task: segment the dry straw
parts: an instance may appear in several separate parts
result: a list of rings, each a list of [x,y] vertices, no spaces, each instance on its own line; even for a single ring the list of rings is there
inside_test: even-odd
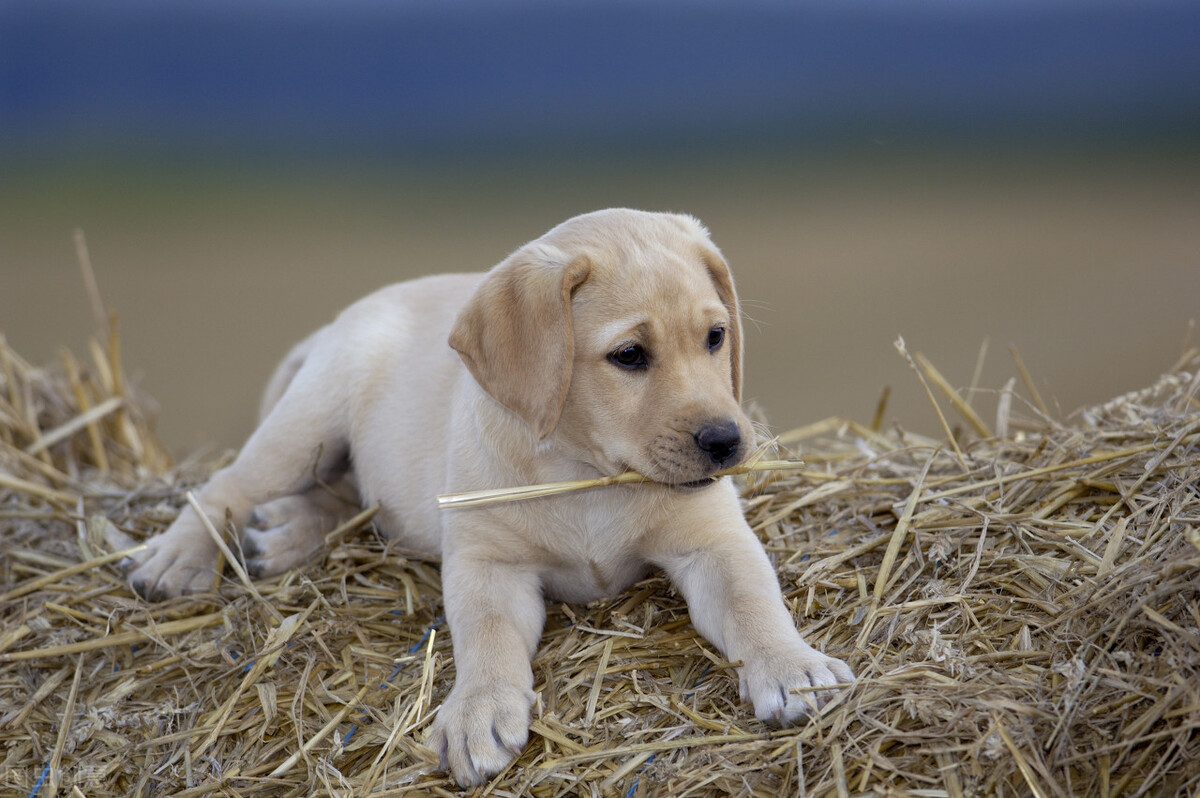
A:
[[[804,455],[807,471],[744,476],[745,514],[771,554],[797,623],[811,642],[851,663],[861,680],[817,718],[792,730],[769,730],[738,702],[735,668],[694,633],[680,599],[660,576],[651,577],[613,600],[582,607],[552,605],[534,669],[538,694],[529,745],[520,759],[481,792],[493,795],[747,795],[1096,796],[1196,794],[1200,785],[1200,355],[1192,350],[1156,384],[1060,421],[1006,388],[994,432],[924,357],[910,359],[934,399],[966,422],[947,441],[835,419],[783,436],[779,457]],[[455,674],[435,565],[405,557],[370,532],[369,513],[330,535],[341,543],[304,571],[249,586],[231,574],[213,594],[150,605],[129,594],[105,541],[110,524],[137,539],[162,531],[215,464],[171,468],[141,402],[121,377],[115,323],[84,365],[65,352],[60,367],[36,369],[0,340],[0,792],[6,795],[445,795],[457,793],[421,741]]]
[[[616,475],[600,478],[505,488],[489,489],[461,493],[440,495],[436,498],[440,509],[452,509],[518,501],[604,487],[645,483],[652,480],[634,471],[627,471]],[[713,480],[726,476],[738,476],[769,471],[795,471],[804,468],[804,461],[795,459],[782,460],[774,459],[762,459],[759,451],[760,459],[753,459],[747,463],[724,470],[713,475]]]

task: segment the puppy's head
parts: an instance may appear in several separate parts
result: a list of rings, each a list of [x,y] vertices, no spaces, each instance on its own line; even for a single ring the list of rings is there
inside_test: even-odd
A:
[[[527,422],[540,439],[552,435],[578,457],[607,474],[631,468],[655,480],[683,488],[703,486],[712,473],[742,461],[753,446],[753,430],[740,408],[742,337],[737,298],[728,268],[703,227],[691,217],[616,209],[573,218],[518,251],[490,273],[460,315],[449,340],[484,391]]]

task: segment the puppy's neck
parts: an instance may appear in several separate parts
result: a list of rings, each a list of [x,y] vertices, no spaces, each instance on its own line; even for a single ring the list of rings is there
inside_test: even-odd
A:
[[[492,474],[503,474],[506,484],[482,485],[477,487],[503,487],[551,482],[591,479],[607,475],[602,465],[593,462],[590,454],[585,448],[575,444],[559,430],[552,431],[546,438],[539,439],[533,428],[515,414],[492,399],[480,389],[475,409],[479,423],[476,428],[478,432],[472,443],[491,462]]]

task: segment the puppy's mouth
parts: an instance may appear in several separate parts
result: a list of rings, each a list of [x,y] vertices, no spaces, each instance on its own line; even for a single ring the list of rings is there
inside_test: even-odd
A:
[[[745,443],[749,436],[733,421],[705,423],[696,433],[687,432],[695,425],[682,425],[683,432],[674,428],[655,437],[636,460],[641,460],[645,470],[634,467],[649,479],[678,492],[693,492],[702,490],[721,480],[722,473],[737,466],[747,457],[750,447]]]
[[[683,475],[673,474],[665,469],[659,468],[654,468],[647,471],[641,472],[647,478],[656,483],[675,491],[684,493],[700,491],[717,483],[721,478],[717,473],[713,473],[693,479],[688,479]]]
[[[665,483],[671,489],[682,492],[692,492],[701,490],[714,484],[719,480],[719,477],[712,476],[693,481],[674,483],[669,482]]]
[[[660,485],[672,490],[685,493],[698,491],[708,487],[719,481],[720,477],[714,474],[691,480],[682,480],[674,476],[665,469],[655,465],[645,469],[640,469],[627,462],[620,462],[617,473],[626,472],[634,472],[640,474],[652,483]]]

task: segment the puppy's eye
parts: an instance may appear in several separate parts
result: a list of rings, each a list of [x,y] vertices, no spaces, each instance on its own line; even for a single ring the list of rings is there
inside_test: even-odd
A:
[[[642,370],[648,365],[648,355],[642,346],[637,344],[629,344],[621,347],[608,355],[608,360],[619,367],[629,370]]]
[[[725,339],[725,328],[721,327],[715,327],[708,333],[707,345],[710,352],[715,352],[721,347]]]

